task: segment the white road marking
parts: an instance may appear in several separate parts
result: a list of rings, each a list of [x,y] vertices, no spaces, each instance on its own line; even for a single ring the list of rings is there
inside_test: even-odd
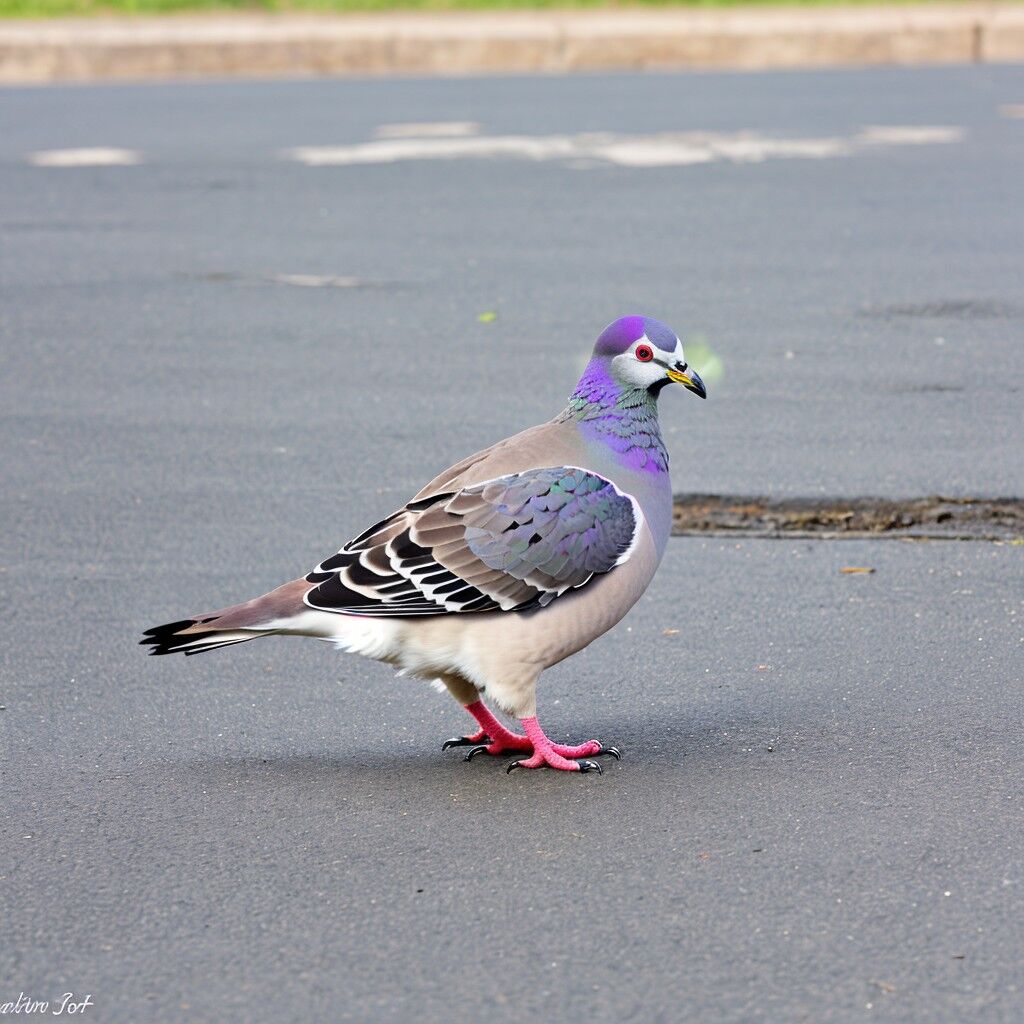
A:
[[[919,145],[942,144],[957,142],[962,140],[964,133],[962,129],[946,126],[916,126],[910,127],[888,126],[868,126],[863,129],[858,138],[864,145]]]
[[[133,150],[113,148],[80,148],[37,151],[28,155],[28,162],[34,166],[62,168],[71,167],[107,166],[129,166],[141,163],[141,154]]]
[[[885,146],[949,144],[962,141],[965,132],[961,128],[945,126],[871,126],[856,135],[814,138],[775,138],[752,132],[727,133],[669,132],[647,135],[623,135],[608,133],[536,136],[519,135],[448,138],[391,138],[343,146],[308,146],[285,151],[284,157],[311,166],[335,166],[394,163],[399,161],[505,158],[563,162],[576,169],[603,163],[637,168],[691,165],[723,161],[737,164],[761,162],[768,159],[819,159],[849,156],[864,149]]]
[[[363,282],[359,278],[329,275],[285,274],[268,275],[268,280],[279,283],[302,287],[324,287],[351,288],[360,286]]]
[[[465,137],[479,134],[481,125],[476,122],[460,121],[462,122],[436,122],[385,124],[378,127],[375,132],[375,136],[382,139],[405,138],[422,138]]]
[[[375,164],[422,159],[448,159],[505,156],[542,160],[579,155],[568,136],[529,137],[525,136],[495,136],[487,137],[452,139],[396,139],[333,147],[302,147],[288,151],[286,155],[309,166],[328,165]]]

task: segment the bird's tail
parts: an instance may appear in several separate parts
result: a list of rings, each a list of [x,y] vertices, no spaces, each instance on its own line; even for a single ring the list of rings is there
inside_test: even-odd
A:
[[[140,644],[150,646],[150,655],[162,655],[176,653],[192,655],[244,642],[269,633],[262,631],[223,630],[216,627],[216,619],[202,617],[169,623],[146,630]]]
[[[145,631],[140,644],[149,646],[151,656],[178,653],[192,655],[248,641],[263,636],[292,632],[287,624],[304,610],[302,598],[311,586],[304,580],[296,580],[254,600],[226,608],[219,611],[160,625]]]

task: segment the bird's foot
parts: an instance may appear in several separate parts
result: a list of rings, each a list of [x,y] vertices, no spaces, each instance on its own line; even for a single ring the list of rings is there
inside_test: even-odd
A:
[[[473,747],[465,756],[464,760],[471,761],[478,753],[486,753],[492,756],[496,756],[511,752],[532,751],[533,747],[529,739],[525,736],[521,736],[501,727],[500,730],[493,730],[497,735],[485,738],[485,742]]]
[[[512,763],[507,770],[511,771],[518,767],[527,768],[550,767],[558,770],[602,773],[600,766],[589,758],[607,754],[620,760],[620,751],[614,747],[604,747],[596,739],[577,745],[555,744],[545,735],[535,717],[522,719],[525,735],[520,735],[509,730],[496,719],[480,700],[465,707],[481,726],[477,732],[468,736],[456,737],[443,742],[442,750],[462,746],[471,746],[464,759],[468,762],[481,752],[493,756],[514,752],[528,752],[531,756]]]
[[[576,746],[568,746],[554,743],[544,734],[535,717],[522,719],[527,739],[532,747],[532,756],[512,763],[506,770],[509,774],[517,768],[529,769],[547,767],[562,771],[595,772],[602,775],[602,769],[598,763],[587,758],[604,754],[620,759],[621,755],[616,747],[604,747],[595,739]]]
[[[442,745],[442,750],[460,746],[469,746],[473,748],[466,755],[464,759],[469,761],[479,753],[486,753],[496,756],[505,752],[532,751],[533,747],[528,738],[510,731],[498,721],[480,700],[466,706],[466,710],[477,720],[481,727],[479,731],[469,736],[459,737],[448,740]]]

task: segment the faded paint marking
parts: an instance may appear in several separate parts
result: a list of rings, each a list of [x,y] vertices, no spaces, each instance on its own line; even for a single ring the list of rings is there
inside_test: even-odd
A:
[[[948,144],[963,141],[964,129],[946,126],[870,126],[853,136],[791,139],[770,137],[751,132],[729,133],[661,133],[649,135],[619,135],[608,133],[538,136],[521,135],[430,138],[395,137],[351,145],[301,147],[284,152],[284,157],[311,166],[335,166],[394,163],[399,161],[504,158],[562,162],[576,169],[603,163],[636,168],[678,166],[717,162],[756,163],[771,159],[822,159],[849,156],[867,149],[889,146]]]
[[[863,145],[921,145],[954,143],[962,140],[964,133],[962,129],[946,126],[916,126],[910,127],[888,126],[869,126],[864,128],[858,138]]]
[[[28,155],[28,162],[35,166],[60,168],[102,166],[131,166],[141,163],[141,153],[132,150],[113,148],[80,148],[37,151]]]
[[[407,138],[424,138],[463,137],[479,135],[481,125],[476,122],[462,121],[460,122],[436,122],[385,124],[378,127],[375,132],[376,137],[382,139]]]
[[[358,287],[364,283],[359,278],[331,275],[285,274],[275,274],[267,276],[270,281],[302,287],[320,287],[353,288]]]

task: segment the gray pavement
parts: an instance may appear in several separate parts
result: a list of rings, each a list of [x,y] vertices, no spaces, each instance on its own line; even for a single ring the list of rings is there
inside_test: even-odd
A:
[[[447,697],[311,642],[269,640],[195,659],[145,659],[134,643],[141,627],[258,593],[307,569],[458,456],[557,411],[597,330],[622,312],[645,310],[712,346],[725,367],[706,404],[668,394],[663,413],[677,489],[770,494],[1020,494],[1024,220],[1018,183],[1024,155],[1024,71],[991,67],[948,70],[51,88],[0,93],[0,410],[4,442],[0,587],[7,626],[0,662],[6,824],[0,842],[4,907],[0,1000],[93,994],[92,1020],[444,1020],[471,1017],[661,1021],[1020,1021],[1022,1014],[1022,548],[1008,544],[674,540],[651,591],[617,630],[545,678],[540,711],[552,734],[619,742],[626,755],[600,778],[517,773],[438,751],[466,723]],[[475,120],[485,135],[752,131],[776,139],[850,138],[868,125],[957,127],[957,142],[868,148],[837,157],[645,168],[497,159],[309,167],[281,157],[287,147],[365,143],[381,124]],[[26,162],[34,151],[96,145],[138,150],[139,166],[44,168]],[[358,288],[283,283],[293,275],[357,277]],[[874,566],[871,576],[843,576],[843,565]]]

